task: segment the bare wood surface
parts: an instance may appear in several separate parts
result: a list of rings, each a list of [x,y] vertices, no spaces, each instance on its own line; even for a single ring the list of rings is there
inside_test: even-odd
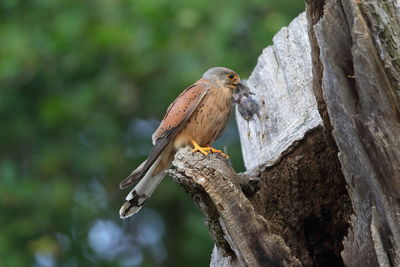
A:
[[[243,156],[246,168],[251,169],[261,165],[272,165],[280,159],[293,143],[302,139],[307,132],[323,124],[318,111],[312,87],[312,72],[310,44],[307,33],[307,21],[304,13],[295,18],[290,25],[280,30],[273,39],[273,45],[265,48],[256,66],[248,80],[247,84],[258,100],[261,108],[260,116],[249,123],[236,113],[236,117],[239,130]]]
[[[386,266],[388,262],[393,266],[400,266],[400,208],[399,204],[400,194],[400,127],[398,97],[399,84],[397,78],[399,69],[398,60],[400,56],[399,51],[390,46],[399,43],[399,33],[398,17],[394,17],[400,11],[387,1],[363,1],[359,3],[351,1],[327,1],[324,16],[314,28],[321,52],[320,57],[323,67],[323,76],[322,83],[325,100],[333,127],[333,134],[340,152],[339,157],[347,183],[355,214],[351,222],[352,228],[344,242],[343,258],[347,266]],[[367,18],[373,23],[371,30]],[[382,34],[378,33],[384,28],[387,30]],[[384,10],[385,6],[392,11]]]

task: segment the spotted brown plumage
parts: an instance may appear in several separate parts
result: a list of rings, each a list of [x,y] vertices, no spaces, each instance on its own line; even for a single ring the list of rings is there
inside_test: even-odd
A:
[[[184,90],[168,108],[164,117],[158,128],[152,136],[153,146],[146,161],[144,162],[126,178],[120,184],[120,188],[123,189],[130,186],[135,185],[133,189],[128,195],[125,202],[120,210],[120,214],[121,218],[126,218],[136,213],[150,196],[165,175],[164,171],[169,168],[176,152],[178,148],[189,145],[193,145],[193,151],[198,151],[206,155],[209,153],[221,152],[209,146],[219,136],[225,127],[228,121],[231,108],[232,94],[240,80],[239,76],[233,71],[229,69],[221,67],[210,68],[202,78]]]

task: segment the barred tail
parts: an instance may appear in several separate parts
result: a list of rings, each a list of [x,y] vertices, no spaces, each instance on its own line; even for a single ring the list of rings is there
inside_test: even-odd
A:
[[[150,168],[144,176],[136,186],[132,190],[127,196],[124,203],[120,209],[119,213],[121,218],[124,219],[129,217],[138,212],[157,187],[165,175],[164,170],[161,171],[156,174],[153,174],[160,162],[161,157],[159,157]]]

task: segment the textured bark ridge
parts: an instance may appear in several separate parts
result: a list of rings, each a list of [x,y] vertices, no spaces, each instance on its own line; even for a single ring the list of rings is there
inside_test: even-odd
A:
[[[245,180],[247,186],[252,186],[248,183],[250,177],[237,175],[221,155],[214,154],[206,157],[198,153],[192,153],[190,148],[185,148],[178,153],[174,162],[175,169],[169,172],[177,178],[187,191],[192,195],[206,215],[207,223],[215,243],[221,254],[214,256],[214,266],[221,266],[221,261],[226,262],[227,266],[279,266],[300,266],[300,261],[291,255],[290,249],[286,245],[282,238],[269,231],[270,223],[254,209],[254,207],[242,191],[240,187],[240,182]]]
[[[204,156],[187,148],[181,149],[176,156],[169,174],[175,178],[193,198],[203,213],[215,246],[211,258],[210,266],[400,266],[400,60],[399,46],[400,42],[400,6],[396,1],[382,0],[357,1],[339,0],[314,1],[306,0],[306,11],[274,37],[273,45],[264,50],[252,74],[246,82],[260,105],[259,116],[248,122],[236,114],[241,141],[244,161],[247,169],[245,173],[235,173],[229,163],[218,154]]]
[[[344,242],[343,260],[348,266],[400,266],[400,123],[399,88],[400,55],[399,46],[400,42],[399,5],[397,1],[326,1],[323,16],[313,28],[320,51],[320,60],[322,64],[322,89],[325,101],[333,128],[333,135],[340,152],[339,158],[348,187],[354,210],[351,222],[351,230]]]

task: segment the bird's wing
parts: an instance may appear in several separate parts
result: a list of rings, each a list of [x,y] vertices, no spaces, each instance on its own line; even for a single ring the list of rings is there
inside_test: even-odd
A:
[[[182,128],[178,127],[183,125],[196,109],[205,95],[208,91],[209,87],[209,83],[206,79],[201,79],[191,86],[185,89],[177,98],[168,108],[166,114],[163,119],[158,128],[152,136],[153,144],[156,145],[157,141],[162,138],[166,135],[171,131],[176,132]]]
[[[136,170],[132,173],[120,183],[120,188],[123,189],[139,181],[146,173],[158,158],[170,142],[183,127],[188,119],[196,109],[209,90],[210,86],[208,81],[204,79],[200,79],[190,87],[186,88],[168,108],[166,113],[159,127],[152,136],[153,143],[154,145],[145,163],[140,171]]]

